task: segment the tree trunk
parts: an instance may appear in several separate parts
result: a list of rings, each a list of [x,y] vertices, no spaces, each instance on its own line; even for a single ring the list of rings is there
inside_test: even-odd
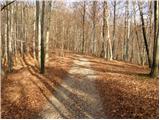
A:
[[[85,48],[84,50],[85,46],[84,48],[85,40],[85,10],[86,12],[85,8],[86,10],[85,0],[83,3],[83,18],[82,22],[83,28],[83,32],[82,45],[82,53],[84,53],[84,52]]]
[[[25,49],[27,49],[26,46],[27,48],[26,43],[27,45],[26,36],[26,27],[25,23],[26,25],[25,20],[26,16],[25,9],[26,9],[24,5],[22,9],[23,16],[22,14],[23,20],[23,24],[22,22],[23,28],[23,42],[24,40],[23,45],[23,56],[25,54],[27,50]]]
[[[105,46],[106,48],[105,43],[106,43],[105,34],[105,29],[106,25],[105,18],[105,3],[103,3],[103,19],[102,32],[102,48],[101,52],[100,57],[104,57],[105,59],[106,55],[106,51],[105,48],[106,50]]]
[[[33,56],[35,60],[36,58],[36,45],[35,41],[37,41],[36,36],[36,22],[34,22],[34,30],[35,36],[33,42]]]
[[[143,14],[140,4],[140,2],[138,2],[138,6],[139,8],[140,14],[142,25],[143,38],[144,38],[145,47],[147,54],[149,67],[151,67],[151,62],[150,58],[148,45],[147,40],[145,26],[144,21]]]
[[[49,33],[50,27],[50,21],[51,17],[50,19],[51,9],[51,3],[53,2],[49,1],[48,11],[48,15],[47,24],[48,22],[46,33],[46,54],[45,59],[47,63],[49,56],[49,41],[50,31]]]
[[[114,3],[113,7],[114,5],[114,12],[113,25],[113,37],[112,35],[113,39],[113,43],[112,50],[113,56],[115,59],[115,39],[116,25],[116,7],[117,1],[115,0]]]
[[[96,50],[96,40],[95,36],[96,32],[96,11],[97,7],[96,9],[97,5],[97,1],[93,1],[92,10],[92,54],[95,54]]]
[[[106,0],[105,2],[106,6],[105,4],[106,8],[107,12],[106,10],[106,17],[105,15],[106,19],[106,21],[107,25],[106,23],[107,27],[106,25],[107,31],[107,35],[109,48],[110,53],[109,51],[110,57],[109,59],[112,60],[113,58],[112,52],[112,48],[110,36],[110,32],[109,29],[110,31],[109,22],[109,10],[108,5]]]
[[[39,18],[40,20],[39,15],[39,11],[40,13],[39,6],[39,1],[36,1],[36,26],[35,39],[36,37],[35,43],[35,47],[36,57],[39,63]]]
[[[40,39],[41,37],[40,41],[41,40],[40,42],[41,44],[40,57],[40,72],[42,75],[45,71],[45,55],[44,42],[45,42],[44,37],[44,13],[45,1],[42,1],[42,8],[40,16],[41,17],[40,26],[41,30],[40,28],[41,32],[40,37],[41,35]]]
[[[11,72],[12,70],[12,50],[11,45],[12,35],[11,37],[12,33],[12,22],[9,22],[9,16],[11,16],[12,15],[12,11],[11,13],[12,9],[11,7],[10,15],[9,15],[9,11],[7,7],[7,53],[8,57],[7,55],[8,67],[8,71]],[[9,33],[9,28],[11,31]],[[9,27],[10,24],[10,28]],[[11,17],[10,18],[11,20]]]
[[[42,27],[41,25],[42,25],[41,21],[42,23],[42,2],[38,1],[37,0],[38,10],[39,8],[38,15],[38,62],[41,69],[41,43],[42,35],[41,33],[42,29],[41,31]]]
[[[158,52],[159,48],[158,38],[159,36],[159,29],[158,25],[159,27],[158,14],[158,5],[157,7],[158,3],[157,1],[154,1],[154,41],[153,56],[153,61],[150,74],[152,78],[153,77],[158,77],[159,73],[158,70],[159,72],[159,67],[158,69],[159,63],[159,50]]]

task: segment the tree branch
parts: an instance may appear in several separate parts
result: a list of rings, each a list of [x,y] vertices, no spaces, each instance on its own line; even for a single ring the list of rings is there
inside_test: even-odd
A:
[[[1,6],[1,11],[11,4],[15,2],[15,1],[16,0],[12,1],[2,7]]]

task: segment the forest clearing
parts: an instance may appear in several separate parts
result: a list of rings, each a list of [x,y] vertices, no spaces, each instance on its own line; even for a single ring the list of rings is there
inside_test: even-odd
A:
[[[6,119],[98,119],[132,119],[136,118],[143,119],[159,119],[159,39],[159,1],[145,0],[141,1],[135,0],[131,1],[125,0],[91,1],[83,0],[74,0],[70,1],[66,0],[58,1],[59,0],[47,1],[1,1],[1,81],[1,118]]]

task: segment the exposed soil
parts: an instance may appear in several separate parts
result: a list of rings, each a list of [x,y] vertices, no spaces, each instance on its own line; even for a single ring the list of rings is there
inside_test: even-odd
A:
[[[87,59],[83,58],[80,56],[76,55],[77,60],[74,60],[74,64],[73,65],[69,71],[67,76],[63,81],[59,87],[54,87],[55,91],[49,98],[49,102],[44,107],[42,112],[40,113],[43,118],[76,118],[102,118],[106,118],[106,117],[103,111],[102,103],[99,98],[100,98],[99,94],[96,88],[95,81],[94,72],[90,69],[83,68],[86,66],[86,67],[90,67],[89,64],[90,64]],[[83,67],[78,67],[80,66],[85,66]]]

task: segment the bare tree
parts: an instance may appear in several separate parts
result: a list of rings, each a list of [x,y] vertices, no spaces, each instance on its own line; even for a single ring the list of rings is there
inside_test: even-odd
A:
[[[39,48],[40,44],[39,46],[39,38],[40,40],[39,35],[39,23],[40,19],[39,14],[40,10],[39,5],[39,1],[36,1],[36,26],[35,39],[36,37],[35,42],[35,50],[37,59],[39,62],[39,50],[40,52]]]
[[[103,37],[102,44],[102,48],[101,55],[100,55],[101,57],[104,56],[102,57],[107,58],[111,60],[113,59],[112,51],[112,47],[111,43],[110,34],[109,19],[110,15],[109,14],[109,10],[107,2],[108,1],[104,1],[103,4],[103,24],[102,28],[103,26],[102,31],[102,39]]]
[[[51,14],[50,16],[51,12],[51,9],[52,1],[48,1],[48,5],[47,10],[48,8],[47,13],[47,23],[49,23],[45,26],[47,27],[46,30],[46,45],[45,43],[46,47],[46,51],[45,60],[48,61],[49,55],[49,41],[50,37],[49,39],[50,33],[50,22],[51,16],[50,18]]]
[[[141,20],[142,24],[142,29],[143,35],[145,46],[146,52],[147,54],[149,67],[151,67],[151,62],[150,58],[148,45],[147,40],[146,34],[145,25],[144,21],[143,14],[141,6],[141,4],[139,1],[138,4]]]
[[[103,1],[103,16],[102,29],[102,40],[103,38],[102,43],[102,48],[101,52],[100,57],[106,57],[107,55],[106,56],[107,53],[106,48],[105,44],[106,46],[106,36],[105,38],[106,29],[105,31],[106,25],[106,19],[105,21],[106,17],[105,19],[106,12],[105,14],[106,10],[105,9],[105,4]]]
[[[42,75],[45,71],[45,50],[44,45],[45,41],[44,34],[44,11],[45,5],[45,1],[42,1],[42,13],[40,14],[41,20],[40,24],[41,28],[41,54],[40,52],[41,56],[40,54],[41,58],[41,62],[40,65],[41,63],[40,68],[40,73],[42,73]]]
[[[85,42],[85,21],[86,7],[86,2],[84,0],[83,5],[83,13],[82,17],[83,17],[82,21],[83,31],[83,35],[82,40],[83,38],[82,43],[82,53],[84,53],[85,46],[84,48]]]
[[[114,8],[113,13],[114,11],[113,15],[114,19],[113,17],[113,30],[112,34],[113,36],[113,40],[112,51],[114,58],[115,56],[115,40],[116,26],[116,11],[117,1],[115,1],[117,0],[113,1],[113,6]]]
[[[95,54],[96,48],[96,36],[95,38],[96,30],[96,20],[97,6],[97,1],[93,1],[92,6],[92,53]]]
[[[154,40],[153,55],[153,61],[151,69],[151,74],[150,72],[151,77],[157,77],[159,73],[158,70],[159,72],[159,66],[158,68],[159,64],[159,50],[158,52],[159,48],[158,38],[159,36],[159,29],[158,25],[159,27],[158,14],[158,2],[156,1],[154,1]]]
[[[13,13],[13,10],[11,6],[9,11],[9,8],[7,8],[7,55],[8,67],[8,71],[11,72],[12,70],[12,61],[13,63],[12,58],[12,43],[11,45],[12,41],[11,42],[12,39],[12,30],[13,32],[12,26],[13,22],[12,24],[12,20],[11,18],[9,22],[9,15],[11,17]],[[9,27],[10,25],[10,29]]]

